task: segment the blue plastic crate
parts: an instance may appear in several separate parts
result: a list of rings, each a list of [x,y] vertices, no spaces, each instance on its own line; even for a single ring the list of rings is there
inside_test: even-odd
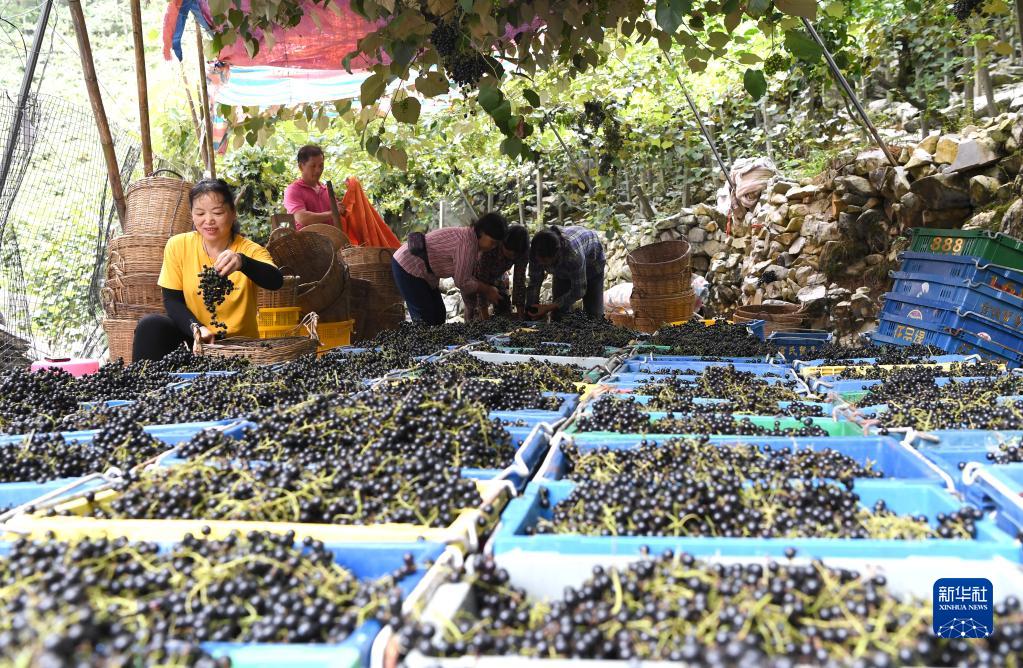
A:
[[[1023,533],[1023,462],[1004,465],[987,465],[980,467],[981,475],[974,476],[972,472],[966,472],[964,483],[967,489],[991,501],[997,510],[996,521],[1002,528],[1011,534]]]
[[[625,362],[642,362],[659,364],[663,363],[696,362],[707,362],[714,361],[719,364],[753,364],[768,363],[768,357],[734,357],[700,356],[668,355],[658,354],[640,354],[626,359]]]
[[[942,255],[917,252],[905,252],[900,255],[902,263],[900,269],[902,273],[932,275],[978,283],[1023,298],[1023,272],[1006,267],[988,263],[979,257]]]
[[[158,439],[172,446],[191,439],[194,435],[206,429],[225,426],[237,423],[239,421],[225,420],[215,421],[143,426],[144,431]],[[91,441],[100,430],[80,430],[82,431],[61,432],[66,441]],[[19,443],[29,435],[22,434],[0,436],[0,447],[13,443]]]
[[[40,483],[32,482],[16,482],[0,483],[0,514],[6,509],[16,507],[31,502],[45,494],[51,493],[71,484],[81,478],[62,478]],[[75,491],[80,491],[101,483],[98,481],[86,483],[82,486],[75,488]]]
[[[832,340],[832,334],[821,330],[795,330],[774,332],[767,337],[767,342],[777,347],[780,353],[788,359],[798,359],[813,355],[822,347]]]
[[[371,648],[382,627],[378,622],[371,620],[360,625],[343,641],[337,644],[209,642],[200,643],[202,648],[216,657],[230,657],[232,668],[280,668],[284,666],[302,666],[306,668],[331,668],[369,665]],[[417,543],[351,543],[326,545],[334,554],[336,563],[351,571],[353,575],[362,580],[375,580],[402,568],[405,554],[412,554],[418,567],[417,572],[403,578],[398,583],[403,596],[407,596],[427,573],[426,562],[434,562],[446,548],[440,543],[421,542]],[[0,543],[0,554],[7,554],[10,544]],[[160,544],[161,549],[168,550],[171,544]]]
[[[821,358],[805,361],[801,360],[794,362],[793,366],[797,371],[807,367],[834,366],[854,366],[873,365],[878,363],[878,358],[857,358],[841,360],[827,360]],[[967,362],[969,356],[965,355],[934,355],[920,358],[920,364],[953,363]]]
[[[997,450],[999,444],[1012,440],[1023,440],[1023,430],[992,431],[988,430],[936,430],[928,434],[939,439],[935,442],[921,437],[916,438],[912,444],[921,453],[949,475],[956,483],[957,489],[966,495],[967,500],[978,505],[986,504],[987,500],[976,487],[963,486],[961,465],[971,462],[990,464],[986,456],[987,452]]]
[[[653,398],[652,396],[632,393],[631,392],[618,395],[610,395],[625,399],[633,399],[639,404],[644,405],[650,402]],[[807,401],[802,403],[809,406],[818,406],[822,409],[824,416],[828,416],[832,415],[835,407],[832,403]],[[727,403],[730,399],[694,397],[693,403],[700,405],[722,404]],[[592,414],[592,411],[594,402],[590,401],[584,410],[582,414]],[[796,402],[786,401],[781,401],[777,403],[779,409],[785,408]],[[673,411],[674,414],[681,415],[685,413],[679,411]]]
[[[562,403],[557,411],[534,409],[506,410],[490,411],[490,419],[499,419],[515,422],[520,420],[532,425],[542,422],[552,424],[572,414],[579,403],[579,395],[572,393],[544,393],[546,397],[555,394],[563,399]]]
[[[899,272],[894,274],[893,293],[914,298],[927,299],[949,305],[955,304],[965,310],[976,312],[980,315],[1015,331],[1023,331],[1023,299],[982,284],[975,284],[968,281],[937,276]]]
[[[977,538],[973,540],[936,539],[915,541],[808,538],[737,538],[626,536],[528,535],[525,530],[536,525],[540,518],[550,518],[555,505],[569,496],[575,484],[568,481],[530,483],[523,495],[511,501],[502,515],[502,520],[491,540],[494,554],[499,555],[516,551],[637,555],[647,548],[654,555],[666,549],[689,552],[695,556],[767,556],[781,558],[788,547],[796,548],[801,557],[836,558],[843,557],[866,558],[901,558],[911,556],[940,556],[981,559],[999,556],[1018,563],[1021,556],[1020,544],[987,517],[976,522]],[[877,500],[883,500],[892,511],[901,514],[925,514],[934,524],[937,514],[958,510],[963,506],[955,497],[931,482],[860,480],[855,488],[864,507],[871,508]],[[538,491],[541,484],[549,489],[550,508],[540,508]]]
[[[644,382],[666,380],[673,376],[662,374],[656,374],[632,372],[617,372],[609,376],[603,384],[630,388]],[[794,382],[794,377],[790,374],[782,377],[770,376],[759,376],[758,380],[771,384]],[[775,367],[783,374],[785,373],[785,367]],[[686,376],[679,377],[684,380]]]
[[[858,437],[800,438],[771,437],[767,438],[749,437],[739,438],[732,436],[711,440],[717,445],[724,447],[740,444],[762,447],[769,444],[773,449],[811,450],[816,451],[831,449],[848,456],[864,466],[871,462],[873,470],[881,471],[887,479],[896,479],[926,481],[942,484],[943,478],[915,454],[893,438],[880,436]],[[638,447],[643,438],[635,435],[620,435],[620,437],[608,437],[602,440],[576,440],[576,445],[582,453],[604,448],[615,450],[626,450]],[[564,456],[558,444],[548,456],[544,480],[561,480],[566,473]],[[653,439],[662,444],[665,439]]]
[[[921,344],[932,345],[954,354],[977,355],[986,360],[1005,363],[1013,369],[1023,364],[1023,353],[994,341],[983,338],[980,334],[964,329],[955,329],[914,319],[891,314],[883,314],[876,331],[872,336],[873,342],[906,346],[912,344]],[[976,316],[962,318],[959,325],[964,326],[969,322],[987,320]],[[1001,329],[994,323],[990,323],[989,329]],[[1015,340],[1015,336],[1006,331],[1006,335]],[[974,329],[980,328],[974,323]]]

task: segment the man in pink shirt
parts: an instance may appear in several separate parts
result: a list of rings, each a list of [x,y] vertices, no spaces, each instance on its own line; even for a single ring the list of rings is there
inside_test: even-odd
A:
[[[322,149],[315,145],[305,145],[298,152],[297,159],[301,176],[286,188],[284,196],[284,204],[286,211],[294,216],[296,231],[311,224],[334,224],[332,217],[328,189],[320,181],[324,168],[324,155]],[[338,200],[339,212],[343,217],[346,211]]]

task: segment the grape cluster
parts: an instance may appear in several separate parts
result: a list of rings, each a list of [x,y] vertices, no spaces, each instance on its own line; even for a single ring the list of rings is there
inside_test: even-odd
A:
[[[222,540],[188,537],[164,550],[154,543],[131,543],[124,539],[88,538],[73,542],[16,540],[0,559],[0,664],[44,666],[103,666],[168,665],[225,666],[231,662],[214,661],[194,645],[201,642],[341,643],[366,618],[387,622],[396,616],[402,600],[396,581],[417,569],[412,554],[406,555],[404,566],[379,581],[362,582],[334,562],[334,554],[320,542],[307,539],[296,545],[293,533],[278,535],[251,532],[244,537],[234,533]]]
[[[916,363],[923,361],[930,356],[946,354],[942,350],[933,346],[916,344],[906,346],[868,343],[860,346],[848,346],[832,343],[827,343],[817,349],[816,356],[823,360],[823,365],[833,365],[842,364],[851,359],[866,358],[876,358],[876,363],[892,365]]]
[[[489,556],[475,556],[470,563],[471,571],[461,578],[470,585],[471,610],[461,610],[448,626],[421,623],[404,627],[398,635],[402,650],[432,656],[498,655],[537,659],[665,660],[688,665],[790,667],[808,665],[832,665],[835,657],[848,657],[849,666],[933,665],[1011,665],[1023,641],[1023,616],[1018,598],[1011,596],[995,604],[999,621],[992,636],[983,640],[947,640],[935,638],[931,629],[931,607],[924,602],[901,597],[889,590],[885,575],[830,568],[817,561],[803,565],[792,562],[704,563],[685,553],[663,552],[618,568],[593,567],[591,576],[578,586],[568,587],[556,600],[537,600],[511,583],[510,575]],[[847,618],[861,620],[858,625],[839,623]]]
[[[942,377],[992,377],[1001,375],[1003,371],[1003,366],[990,362],[980,362],[976,363],[953,363],[946,368],[938,366],[922,366],[906,368],[888,368],[884,365],[876,364],[848,367],[839,374],[839,379],[888,379],[897,376],[903,382],[908,379],[919,380],[927,380]]]
[[[731,324],[719,319],[715,325],[708,327],[697,321],[688,321],[682,324],[661,328],[652,338],[650,342],[655,345],[669,347],[667,354],[694,356],[754,357],[764,357],[777,352],[777,348],[762,341],[750,333],[744,325]]]
[[[1019,439],[1011,439],[1008,441],[999,443],[997,450],[986,452],[986,459],[991,462],[997,464],[1006,464],[1023,462],[1023,449]],[[960,462],[960,468],[965,467],[965,462]]]
[[[119,415],[95,435],[89,443],[67,440],[59,433],[37,433],[28,435],[19,443],[0,447],[0,482],[36,481],[41,482],[62,478],[76,477],[95,472],[103,472],[112,467],[126,470],[167,450],[168,446],[146,433],[128,413]]]
[[[431,326],[412,322],[403,322],[398,328],[382,331],[367,345],[372,346],[379,346],[392,351],[412,356],[424,356],[434,354],[448,346],[457,346],[484,340],[487,336],[507,332],[521,325],[505,318],[492,318],[487,320]]]
[[[774,53],[764,61],[764,73],[768,76],[772,76],[778,73],[788,70],[791,64],[791,59],[783,53]]]
[[[52,429],[57,420],[78,408],[77,399],[71,387],[74,379],[71,375],[61,370],[42,370],[34,373],[27,369],[10,368],[0,373],[0,433],[13,434]]]
[[[218,336],[226,335],[228,325],[217,320],[217,307],[223,303],[228,295],[234,290],[234,284],[226,277],[221,275],[212,267],[204,265],[199,275],[199,287],[198,291],[203,300],[204,306],[211,316],[210,327],[219,330]]]
[[[966,21],[973,13],[978,11],[983,5],[985,0],[954,0],[951,9],[951,13],[958,21]]]
[[[771,538],[816,537],[862,539],[970,539],[976,536],[975,520],[982,518],[982,512],[970,507],[936,517],[936,527],[930,525],[926,516],[899,516],[888,509],[881,500],[871,511],[861,506],[850,479],[841,484],[824,480],[792,479],[786,470],[749,478],[736,471],[718,471],[713,474],[676,469],[650,471],[621,473],[608,480],[586,480],[578,482],[570,494],[553,508],[549,519],[541,519],[533,530],[539,534],[576,534],[602,536],[701,536]]]
[[[450,80],[457,85],[467,88],[474,88],[484,75],[494,71],[499,67],[493,59],[485,56],[474,49],[470,47],[468,50],[460,51],[453,54],[444,59],[445,70]]]
[[[447,58],[453,56],[459,49],[461,38],[461,34],[458,25],[452,22],[439,22],[432,31],[429,38],[431,43],[442,58]]]

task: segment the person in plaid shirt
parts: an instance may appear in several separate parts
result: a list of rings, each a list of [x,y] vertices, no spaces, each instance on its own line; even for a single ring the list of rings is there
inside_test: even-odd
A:
[[[495,315],[511,316],[513,307],[517,317],[524,317],[525,309],[526,268],[528,260],[529,240],[528,232],[523,225],[511,225],[508,234],[501,246],[481,254],[475,269],[475,278],[483,284],[497,286],[502,300],[493,307]],[[488,318],[490,302],[480,293],[464,295],[466,314],[466,321]],[[513,270],[511,295],[509,296],[509,282],[507,274],[508,270]]]
[[[528,315],[533,319],[540,319],[551,313],[555,319],[559,319],[581,298],[585,311],[590,318],[598,319],[603,317],[604,305],[603,295],[605,260],[604,248],[597,233],[584,227],[576,226],[563,227],[552,226],[536,233],[531,242],[529,269],[529,285],[527,292]],[[542,305],[539,300],[541,286],[548,272],[553,276],[552,293],[554,302]]]

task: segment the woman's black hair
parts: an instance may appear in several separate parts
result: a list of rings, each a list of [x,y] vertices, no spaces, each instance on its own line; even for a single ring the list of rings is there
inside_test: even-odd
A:
[[[530,248],[530,257],[534,259],[542,257],[548,258],[557,256],[562,246],[563,237],[560,231],[556,226],[538,231],[533,237]]]
[[[508,225],[507,221],[501,214],[494,212],[490,212],[480,217],[472,226],[478,238],[485,234],[498,241],[504,241],[508,234]]]
[[[521,256],[527,253],[529,249],[529,238],[527,229],[524,226],[516,224],[509,227],[507,236],[504,241],[504,247],[514,252],[517,256]]]
[[[192,206],[197,198],[209,194],[215,194],[219,195],[222,201],[232,212],[236,211],[234,196],[232,189],[226,181],[219,179],[203,179],[196,183],[192,188],[189,194],[189,205]],[[238,235],[240,232],[240,224],[236,216],[232,229],[232,235]]]

